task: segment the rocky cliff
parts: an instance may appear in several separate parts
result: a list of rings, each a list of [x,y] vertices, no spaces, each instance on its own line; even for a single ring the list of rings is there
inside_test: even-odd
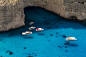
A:
[[[24,25],[24,13],[23,6],[24,8],[23,4],[23,1],[15,0],[0,0],[0,31],[7,31],[14,28],[17,28]]]
[[[24,16],[25,18],[24,12],[24,8],[30,6],[38,6],[46,9],[60,15],[61,16],[65,18],[72,19],[77,19],[81,21],[86,21],[85,18],[86,20],[86,0],[0,0],[0,31],[8,31],[8,30],[17,28],[25,25],[24,22]]]

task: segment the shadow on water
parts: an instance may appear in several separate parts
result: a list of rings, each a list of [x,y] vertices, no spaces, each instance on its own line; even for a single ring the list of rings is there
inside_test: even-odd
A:
[[[38,33],[38,35],[46,35],[43,33]]]
[[[79,45],[75,44],[70,44],[67,46],[77,47]]]
[[[79,45],[75,44],[71,44],[70,42],[67,42],[63,44],[65,45],[73,47],[77,47]]]
[[[24,37],[24,39],[33,39],[33,37],[31,36],[27,36],[29,37]]]

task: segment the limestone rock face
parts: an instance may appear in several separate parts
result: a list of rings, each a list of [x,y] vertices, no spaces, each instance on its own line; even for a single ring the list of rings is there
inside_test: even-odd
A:
[[[46,9],[60,15],[61,16],[65,18],[72,19],[70,18],[74,19],[74,18],[79,20],[82,21],[86,21],[85,18],[86,20],[86,0],[0,0],[0,31],[7,31],[11,29],[14,29],[25,25],[24,22],[24,16],[25,18],[24,12],[24,8],[30,6],[38,6]]]
[[[23,2],[24,1],[19,1],[13,0],[15,1],[7,0],[0,0],[0,31],[7,31],[11,29],[20,27],[21,26],[25,25],[24,22],[24,17],[25,17],[23,9],[23,4],[22,6]]]

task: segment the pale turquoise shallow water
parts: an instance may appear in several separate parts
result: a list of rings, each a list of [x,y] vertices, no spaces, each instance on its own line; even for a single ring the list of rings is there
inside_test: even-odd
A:
[[[69,22],[69,19],[68,21],[58,16],[53,13],[47,11],[43,9],[39,8],[29,7],[31,8],[26,8],[25,10],[25,14],[26,18],[25,20],[26,26],[22,28],[7,32],[0,33],[0,56],[5,57],[32,57],[30,56],[35,57],[86,57],[86,43],[85,45],[86,41],[86,27],[78,23],[73,22]],[[32,21],[33,21],[36,23],[32,26],[41,27],[45,29],[45,30],[41,32],[37,32],[34,30],[32,30],[33,34],[31,35],[22,36],[21,33],[25,31],[28,31],[29,26],[29,22]],[[70,37],[75,37],[79,40],[75,41],[72,41],[68,42],[64,41],[66,40],[64,39],[69,36]],[[65,37],[62,36],[65,35],[66,37]]]

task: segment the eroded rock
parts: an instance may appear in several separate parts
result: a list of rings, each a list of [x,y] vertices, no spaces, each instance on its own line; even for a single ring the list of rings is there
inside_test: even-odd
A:
[[[86,1],[84,0],[0,0],[0,31],[8,31],[8,30],[17,28],[25,25],[24,20],[25,15],[24,14],[24,8],[30,6],[37,6],[53,12],[65,18],[73,19],[77,19],[81,21],[85,21],[86,19]]]

